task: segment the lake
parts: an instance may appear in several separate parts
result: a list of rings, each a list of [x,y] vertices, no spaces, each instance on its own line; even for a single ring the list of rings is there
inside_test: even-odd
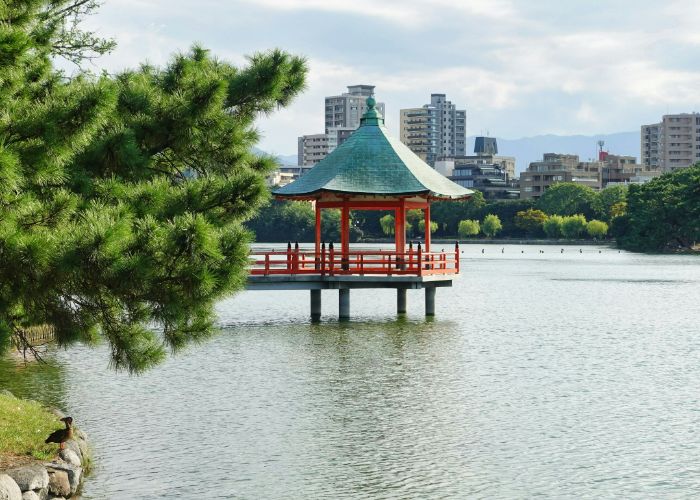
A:
[[[107,349],[78,346],[51,352],[52,366],[17,367],[5,360],[0,365],[0,386],[64,408],[88,434],[95,451],[96,470],[86,483],[83,499],[230,498],[519,498],[539,495],[552,498],[610,497],[687,498],[700,496],[700,258],[691,255],[655,256],[632,254],[605,247],[536,246],[464,245],[461,276],[451,288],[438,289],[436,318],[423,317],[423,291],[408,291],[408,316],[396,319],[393,290],[352,290],[350,323],[337,323],[337,291],[323,291],[323,323],[310,325],[308,292],[245,292],[218,305],[222,333],[206,343],[189,348],[143,376],[134,377],[109,371]]]

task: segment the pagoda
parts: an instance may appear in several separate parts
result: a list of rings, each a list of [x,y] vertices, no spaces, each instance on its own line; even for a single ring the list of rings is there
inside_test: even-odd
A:
[[[359,128],[345,141],[299,179],[272,192],[277,199],[310,201],[315,208],[315,245],[313,251],[301,251],[297,245],[279,251],[253,252],[254,262],[248,284],[248,289],[311,289],[311,317],[315,322],[321,318],[321,289],[339,289],[339,315],[341,319],[349,318],[351,288],[397,288],[397,312],[406,313],[406,290],[410,288],[424,288],[426,292],[426,315],[434,315],[435,287],[451,286],[452,276],[459,274],[459,252],[457,244],[451,252],[431,252],[430,203],[439,200],[463,200],[469,198],[473,192],[447,179],[427,164],[404,144],[389,135],[373,97],[369,97]],[[394,250],[352,250],[350,243],[351,210],[386,210],[394,215]],[[339,209],[341,214],[339,248],[321,241],[321,213],[322,209]],[[415,209],[423,210],[425,229],[423,244],[406,244],[406,211]]]

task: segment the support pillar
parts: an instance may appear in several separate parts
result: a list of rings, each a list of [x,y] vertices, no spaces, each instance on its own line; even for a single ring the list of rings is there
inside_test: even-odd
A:
[[[435,316],[435,307],[436,287],[433,286],[425,288],[425,316]]]
[[[425,235],[425,246],[424,250],[426,253],[430,252],[431,240],[431,232],[430,228],[431,220],[430,207],[429,202],[424,211]]]
[[[317,290],[310,290],[310,300],[311,322],[319,322],[321,317],[322,301],[321,289]]]
[[[315,253],[318,258],[320,250],[321,244],[321,219],[322,221],[321,212],[321,208],[315,203]]]
[[[407,310],[407,288],[397,288],[397,314],[406,314]]]
[[[341,261],[343,270],[348,270],[349,268],[350,233],[350,211],[347,202],[344,202],[341,211]]]
[[[350,320],[350,289],[345,289],[341,288],[339,291],[339,320]]]

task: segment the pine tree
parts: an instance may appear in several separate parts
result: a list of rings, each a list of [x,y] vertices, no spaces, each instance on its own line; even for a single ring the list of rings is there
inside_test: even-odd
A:
[[[79,30],[79,19],[98,5],[95,1],[26,0],[0,3],[0,342],[6,349],[12,337],[22,344],[24,327],[46,323],[54,325],[59,342],[108,340],[114,367],[140,373],[162,359],[168,352],[212,334],[213,303],[243,286],[246,274],[249,235],[242,225],[266,200],[265,176],[275,164],[273,159],[252,154],[250,150],[258,139],[254,119],[287,104],[305,87],[306,61],[279,50],[253,55],[244,69],[213,58],[207,50],[196,46],[188,53],[175,56],[165,68],[146,66],[110,77],[85,74],[68,79],[52,66],[52,57],[61,56],[77,63],[110,50],[114,43]]]

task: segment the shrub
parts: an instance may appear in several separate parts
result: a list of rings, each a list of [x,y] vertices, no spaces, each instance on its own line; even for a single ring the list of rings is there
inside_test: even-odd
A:
[[[581,214],[577,214],[563,218],[561,230],[564,237],[570,239],[574,239],[580,237],[582,233],[586,230],[587,226],[587,222],[585,217]]]
[[[461,238],[466,238],[478,235],[480,231],[480,224],[478,220],[463,220],[459,222],[458,229],[458,233]]]

